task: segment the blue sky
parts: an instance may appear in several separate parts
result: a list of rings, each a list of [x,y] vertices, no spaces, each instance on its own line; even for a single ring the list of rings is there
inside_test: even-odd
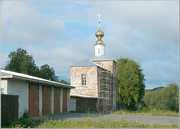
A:
[[[146,80],[146,88],[150,88],[171,83],[178,83],[179,74],[178,29],[179,28],[178,21],[178,4],[178,0],[160,1],[115,1],[105,1],[101,0],[97,1],[83,0],[35,0],[3,0],[0,5],[0,16],[1,20],[0,24],[1,28],[0,35],[0,66],[4,67],[8,60],[8,54],[20,47],[25,49],[34,57],[37,64],[40,65],[47,63],[54,67],[57,75],[62,79],[69,79],[69,67],[74,64],[80,64],[89,60],[94,56],[94,50],[93,46],[96,39],[94,35],[97,27],[97,14],[101,13],[103,22],[102,27],[105,33],[104,41],[106,45],[106,55],[115,59],[118,58],[130,58],[138,62],[142,69]]]

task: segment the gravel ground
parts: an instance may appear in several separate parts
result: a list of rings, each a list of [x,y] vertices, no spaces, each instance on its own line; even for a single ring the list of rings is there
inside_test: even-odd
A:
[[[89,117],[93,118],[93,119],[98,121],[99,120],[125,120],[135,122],[140,122],[148,124],[178,124],[179,118],[175,116],[152,116],[136,115],[125,115],[109,114],[103,115],[93,114],[77,113],[69,113],[65,114],[59,114],[51,116],[47,119],[59,120],[60,119],[79,120],[81,120],[85,117]]]

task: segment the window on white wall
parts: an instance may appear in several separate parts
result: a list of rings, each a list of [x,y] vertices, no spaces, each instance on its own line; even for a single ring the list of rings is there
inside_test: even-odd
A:
[[[82,85],[86,85],[86,74],[81,74],[81,83]]]

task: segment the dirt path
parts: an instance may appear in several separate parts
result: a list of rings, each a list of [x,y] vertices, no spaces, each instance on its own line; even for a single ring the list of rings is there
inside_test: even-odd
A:
[[[68,113],[66,114],[62,114],[50,116],[49,119],[53,119],[57,120],[61,119],[80,120],[86,117],[88,117],[92,118],[92,119],[97,121],[100,120],[125,120],[135,122],[140,122],[148,124],[178,124],[178,122],[179,118],[175,116],[152,116],[136,115],[121,115],[111,114],[103,115],[93,114],[77,113]]]

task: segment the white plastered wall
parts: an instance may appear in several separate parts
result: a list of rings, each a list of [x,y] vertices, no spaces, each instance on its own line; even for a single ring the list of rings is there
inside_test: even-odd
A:
[[[0,92],[3,94],[7,94],[7,80],[1,80],[0,78]]]
[[[42,116],[42,87],[43,86],[39,85],[39,115]]]
[[[25,113],[23,112],[27,112],[28,110],[28,82],[26,81],[24,81],[11,79],[9,81],[8,79],[7,88],[7,94],[12,95],[17,95],[19,96],[18,99],[19,106],[18,117],[20,117]]]
[[[51,87],[51,113],[54,114],[54,87]]]
[[[60,112],[63,112],[63,88],[61,88],[60,91]]]
[[[95,45],[95,56],[97,57],[104,56],[104,45]]]

